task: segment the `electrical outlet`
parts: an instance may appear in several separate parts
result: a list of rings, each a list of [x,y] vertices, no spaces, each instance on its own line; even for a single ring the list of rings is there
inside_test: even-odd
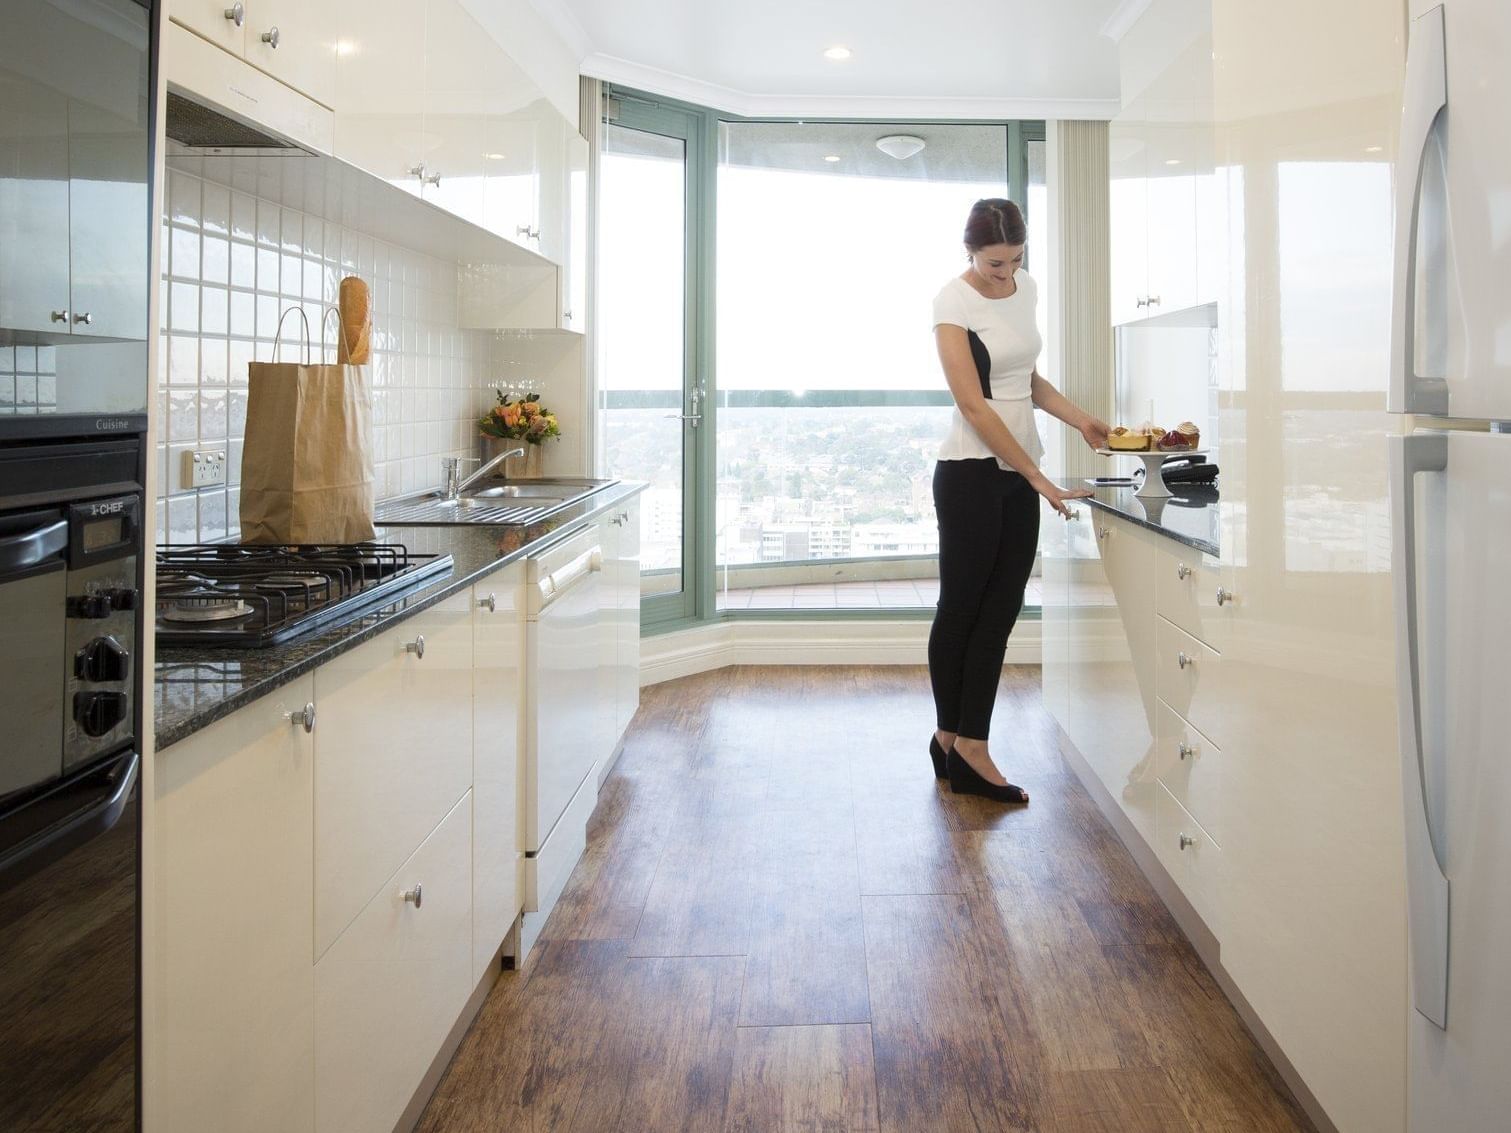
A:
[[[191,451],[183,453],[182,485],[187,488],[199,488],[225,484],[227,479],[227,455],[225,451],[210,450],[206,451]]]

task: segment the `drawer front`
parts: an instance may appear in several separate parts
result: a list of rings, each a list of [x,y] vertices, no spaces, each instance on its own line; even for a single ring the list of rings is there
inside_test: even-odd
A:
[[[316,1128],[324,1133],[390,1133],[467,1002],[471,989],[471,796],[469,792],[388,880],[315,967]],[[418,886],[419,902],[404,899]]]
[[[1193,550],[1167,551],[1161,555],[1156,575],[1156,608],[1161,616],[1218,652],[1222,652],[1229,637],[1234,604],[1230,599],[1232,587],[1220,565],[1208,556]]]
[[[315,957],[319,957],[469,788],[472,772],[472,634],[470,592],[463,591],[315,671],[315,689],[318,718],[315,734]],[[423,654],[408,649],[424,638]]]
[[[1187,811],[1220,843],[1222,837],[1222,797],[1221,778],[1224,758],[1219,748],[1161,700],[1156,707],[1155,767],[1158,778]]]
[[[1160,785],[1156,788],[1156,854],[1164,867],[1210,930],[1221,940],[1220,912],[1222,857],[1220,848],[1203,827],[1187,812],[1167,789]]]
[[[548,912],[553,907],[574,867],[585,849],[587,825],[597,803],[596,776],[587,776],[539,852],[525,858],[523,906],[527,912]]]
[[[1198,730],[1222,747],[1228,729],[1223,723],[1225,716],[1233,712],[1238,702],[1230,686],[1231,678],[1224,669],[1221,655],[1163,618],[1156,618],[1155,688],[1157,696]]]

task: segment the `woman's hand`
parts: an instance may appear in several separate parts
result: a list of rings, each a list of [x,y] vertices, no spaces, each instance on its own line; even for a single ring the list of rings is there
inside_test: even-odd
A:
[[[1041,477],[1034,484],[1035,490],[1064,518],[1068,520],[1073,516],[1064,501],[1089,497],[1093,494],[1090,489],[1069,489],[1061,488],[1046,478]]]
[[[1110,429],[1106,423],[1089,415],[1084,422],[1080,425],[1079,430],[1089,447],[1095,450],[1107,448]]]

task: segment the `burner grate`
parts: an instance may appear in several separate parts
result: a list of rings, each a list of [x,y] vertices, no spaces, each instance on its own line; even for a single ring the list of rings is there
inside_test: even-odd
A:
[[[157,555],[157,639],[166,644],[259,647],[282,643],[351,618],[375,604],[391,600],[451,570],[451,556],[413,553],[401,544],[364,544],[294,546],[222,544],[160,546]]]

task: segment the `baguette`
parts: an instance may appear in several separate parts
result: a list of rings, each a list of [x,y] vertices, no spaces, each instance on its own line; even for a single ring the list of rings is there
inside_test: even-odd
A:
[[[342,364],[360,365],[369,361],[371,352],[371,298],[368,286],[360,277],[348,276],[341,280],[339,288],[339,315],[340,331],[338,345],[338,362]]]

